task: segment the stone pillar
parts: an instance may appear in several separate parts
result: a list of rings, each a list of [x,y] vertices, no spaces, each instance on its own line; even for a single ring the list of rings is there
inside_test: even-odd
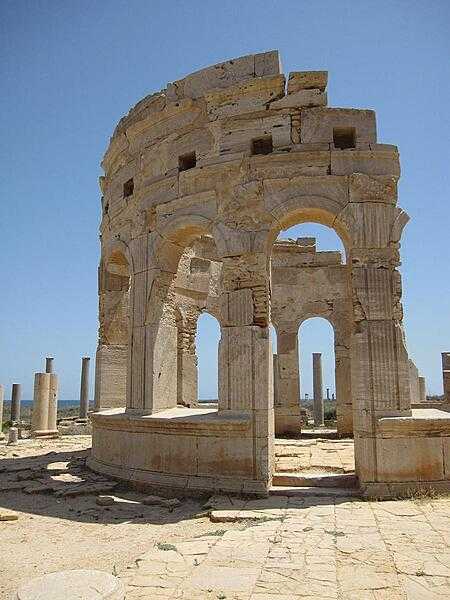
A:
[[[52,357],[46,357],[46,363],[45,372],[48,373],[53,373],[53,368],[54,358]]]
[[[443,385],[443,389],[444,401],[445,402],[450,404],[450,352],[443,352],[441,356],[442,356]]]
[[[128,345],[112,345],[100,344],[97,349],[95,364],[95,382],[94,407],[96,411],[106,408],[117,408],[126,406],[127,376],[127,369],[128,349]]]
[[[332,394],[332,400],[336,399],[337,427],[337,432],[339,436],[351,436],[353,433],[353,413],[352,398],[351,375],[351,362],[349,346],[349,341],[345,344],[335,343],[335,374],[336,394]]]
[[[21,384],[14,383],[12,384],[11,407],[11,421],[13,426],[20,426],[20,422],[21,416],[20,417],[21,399],[21,395],[22,391],[21,388]]]
[[[127,375],[127,412],[136,415],[152,414],[161,410],[177,407],[177,329],[175,319],[175,295],[172,286],[183,249],[162,237],[155,231],[148,236],[144,235],[133,240],[131,246],[134,272],[131,278],[130,309],[130,330],[129,355]]]
[[[57,423],[58,399],[58,376],[52,372],[50,375],[50,388],[49,393],[48,416],[48,423],[47,428],[50,435],[58,434]]]
[[[273,388],[273,358],[269,324],[270,280],[269,262],[265,254],[261,253],[237,255],[223,257],[221,309],[221,339],[219,345],[219,415],[238,415],[242,418],[249,419],[250,428],[246,438],[242,440],[243,447],[247,448],[245,459],[251,467],[249,474],[255,488],[267,490],[271,483],[272,471],[274,429]]]
[[[383,465],[378,460],[377,448],[379,444],[377,436],[377,426],[379,418],[411,415],[408,354],[406,348],[402,323],[401,286],[401,277],[395,266],[399,261],[398,250],[393,244],[391,248],[374,249],[370,248],[351,250],[354,327],[351,345],[353,412],[356,473],[361,483],[379,481],[382,476]],[[375,247],[377,228],[365,242]],[[384,205],[379,207],[378,212],[387,210]],[[380,223],[384,222],[380,213]]]
[[[418,377],[419,391],[419,399],[420,403],[426,403],[427,400],[426,395],[426,382],[425,377],[420,376]]]
[[[3,417],[4,397],[4,387],[1,383],[0,386],[0,439],[4,439],[3,428]]]
[[[277,395],[275,403],[275,432],[277,435],[290,434],[299,434],[301,429],[300,402],[299,361],[298,350],[298,327],[296,323],[292,329],[286,329],[281,325],[277,327],[277,354],[278,358],[277,373]]]
[[[198,363],[195,344],[195,339],[197,324],[198,312],[189,316],[183,315],[177,323],[177,404],[186,406],[193,407],[198,405]]]
[[[419,377],[418,369],[412,359],[408,360],[409,373],[410,397],[411,403],[416,403],[420,402]]]
[[[324,409],[323,396],[322,373],[322,368],[321,353],[313,353],[313,390],[314,402],[313,406],[314,418],[314,426],[319,427],[324,425]]]
[[[51,382],[51,374],[47,373],[36,373],[34,383],[34,392],[32,412],[31,431],[31,435],[34,437],[47,434],[48,426],[49,401]]]
[[[81,378],[80,387],[80,394],[79,419],[87,419],[88,412],[89,406],[89,375],[90,357],[83,357],[82,360]]]

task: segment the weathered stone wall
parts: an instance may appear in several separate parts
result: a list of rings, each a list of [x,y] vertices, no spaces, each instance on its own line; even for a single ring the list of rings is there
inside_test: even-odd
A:
[[[133,445],[133,465],[142,457],[141,468],[151,470],[152,437],[139,430],[139,423],[154,422],[157,412],[175,414],[177,401],[177,349],[179,342],[175,282],[182,252],[203,234],[212,236],[222,265],[217,303],[222,334],[219,351],[219,411],[211,418],[219,428],[228,419],[238,416],[248,422],[241,436],[242,460],[246,466],[244,478],[248,490],[263,494],[271,484],[274,422],[272,360],[269,330],[271,302],[270,258],[272,245],[280,230],[308,220],[333,227],[344,242],[348,259],[353,318],[351,333],[351,380],[357,472],[362,483],[371,484],[397,475],[389,470],[380,443],[379,419],[411,415],[407,354],[402,331],[401,279],[398,271],[400,238],[408,217],[397,205],[397,183],[400,173],[397,147],[377,143],[374,111],[326,107],[326,73],[291,73],[287,84],[281,73],[277,51],[240,58],[201,70],[140,101],[117,126],[103,160],[101,237],[102,253],[100,280],[104,269],[118,252],[129,273],[129,307],[126,411],[116,415],[94,417],[94,459],[97,468],[126,469],[131,457],[125,448],[112,455],[106,451],[109,428],[119,418],[127,446]],[[213,444],[208,454],[216,476],[201,480],[206,488],[227,488]],[[109,343],[106,333],[112,321],[106,298],[101,299],[100,343]],[[207,429],[193,416],[189,426],[199,440]],[[184,451],[196,465],[198,442]],[[219,452],[231,451],[232,445],[224,443]],[[170,419],[176,429],[178,420]]]

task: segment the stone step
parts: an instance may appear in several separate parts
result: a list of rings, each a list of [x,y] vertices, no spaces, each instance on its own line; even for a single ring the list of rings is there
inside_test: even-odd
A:
[[[273,485],[276,486],[303,487],[315,487],[338,488],[357,488],[358,482],[356,475],[352,474],[336,474],[332,473],[326,474],[303,474],[298,472],[294,473],[286,472],[276,472],[273,477]]]
[[[272,496],[281,496],[296,497],[300,498],[305,497],[328,497],[332,498],[351,497],[357,497],[360,495],[360,491],[356,488],[341,488],[312,486],[308,487],[304,487],[282,486],[271,486],[269,493]]]

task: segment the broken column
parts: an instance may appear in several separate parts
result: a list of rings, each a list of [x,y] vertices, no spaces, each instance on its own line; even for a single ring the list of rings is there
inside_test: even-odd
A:
[[[313,353],[313,395],[314,399],[313,403],[314,421],[314,427],[324,426],[324,408],[323,397],[322,374],[322,370],[321,353]]]
[[[53,373],[53,366],[54,358],[52,357],[46,357],[46,365],[45,372],[48,373]]]
[[[14,383],[12,384],[11,405],[11,421],[13,426],[20,426],[20,416],[21,394],[21,384]]]
[[[420,376],[418,377],[419,393],[419,402],[424,404],[427,400],[426,395],[426,386],[425,377]]]
[[[450,403],[450,352],[443,352],[442,355],[443,386],[444,403]]]
[[[35,373],[34,389],[31,428],[31,436],[36,437],[57,435],[56,422],[57,400],[58,388],[57,375],[50,373]]]
[[[89,373],[90,357],[83,357],[82,360],[81,381],[80,386],[80,399],[79,418],[85,420],[87,419],[89,404]]]
[[[4,439],[3,428],[3,415],[4,395],[4,387],[1,383],[0,386],[0,439]]]

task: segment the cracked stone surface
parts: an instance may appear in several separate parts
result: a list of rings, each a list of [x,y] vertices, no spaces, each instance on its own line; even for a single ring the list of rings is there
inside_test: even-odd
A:
[[[354,445],[353,440],[349,439],[332,440],[316,438],[317,439],[280,439],[275,441],[275,472],[296,472],[305,471],[309,474],[326,472],[331,473],[349,473],[353,472],[355,468],[354,461]]]
[[[5,512],[14,511],[19,520],[0,523],[0,598],[11,598],[20,583],[41,574],[69,569],[94,568],[118,575],[126,587],[126,599],[232,600],[442,600],[450,597],[450,497],[426,497],[399,501],[371,502],[348,498],[323,497],[250,499],[216,496],[206,502],[185,499],[171,512],[162,506],[145,506],[146,494],[115,489],[113,506],[101,507],[96,504],[97,494],[73,497],[47,493],[27,494],[23,488],[0,492],[0,507]],[[83,465],[90,438],[71,439],[33,442],[12,448],[0,445],[0,481],[22,484],[33,481],[27,477],[41,476],[43,468],[67,488],[74,486],[73,472],[84,479],[90,474]],[[304,446],[295,439],[280,443],[284,457],[307,448],[331,445],[335,456],[348,453],[333,441],[307,440]],[[208,512],[236,517],[235,522],[211,522]]]
[[[169,548],[155,546],[136,561],[136,566],[120,574],[127,587],[127,598],[151,598],[261,600],[331,599],[342,600],[411,600],[448,598],[450,594],[450,551],[448,536],[450,521],[450,498],[393,501],[380,503],[346,499],[337,502],[330,498],[278,498],[246,502],[234,509],[242,517],[257,512],[267,519],[240,530],[220,531],[216,534],[198,537]]]

